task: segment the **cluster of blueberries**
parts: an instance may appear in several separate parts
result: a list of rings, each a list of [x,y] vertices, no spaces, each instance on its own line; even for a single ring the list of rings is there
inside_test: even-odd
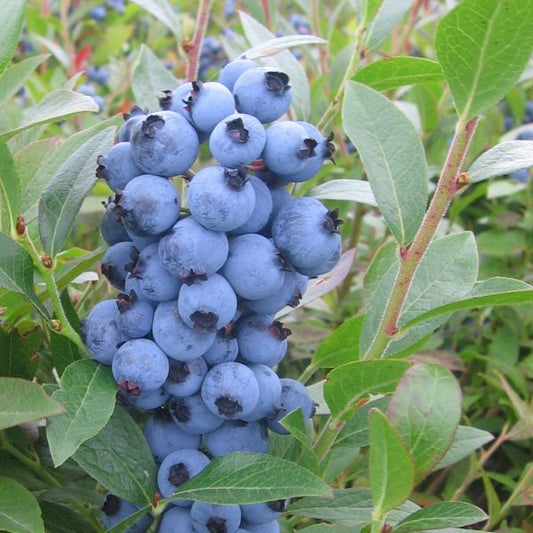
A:
[[[144,412],[143,432],[158,465],[158,486],[161,497],[170,497],[182,483],[199,473],[215,458],[234,452],[267,453],[270,433],[288,434],[279,421],[290,412],[300,408],[305,421],[313,416],[315,406],[304,385],[294,379],[280,378],[274,370],[286,354],[289,331],[274,317],[284,306],[297,306],[310,278],[329,272],[340,259],[342,244],[336,210],[331,211],[314,197],[292,198],[285,186],[313,178],[333,153],[332,137],[324,137],[312,124],[281,119],[290,108],[292,92],[286,73],[241,58],[225,65],[216,82],[188,82],[162,93],[159,111],[150,113],[134,107],[120,130],[117,143],[98,160],[97,176],[105,179],[116,195],[107,202],[100,233],[110,246],[102,261],[101,271],[119,292],[118,297],[97,302],[83,322],[82,333],[94,360],[110,366],[124,403]],[[248,505],[218,505],[178,500],[162,515],[158,533],[279,533],[278,517],[287,504],[285,500]],[[109,527],[138,510],[136,506],[109,494],[103,507],[105,526]],[[216,163],[192,172],[201,143],[206,143]],[[170,178],[180,176],[189,182],[183,200]],[[127,531],[146,531],[152,519],[144,517]]]

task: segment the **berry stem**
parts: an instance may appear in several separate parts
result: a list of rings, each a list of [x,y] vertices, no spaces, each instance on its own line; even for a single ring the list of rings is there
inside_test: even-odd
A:
[[[187,81],[193,81],[197,79],[199,66],[199,59],[201,52],[201,47],[205,34],[209,19],[212,4],[212,0],[200,0],[196,20],[196,25],[191,47],[188,54],[189,57],[187,65]]]
[[[455,194],[461,187],[459,180],[462,166],[476,128],[478,121],[477,117],[466,123],[463,119],[459,119],[453,139],[437,187],[422,223],[410,247],[401,253],[400,260],[400,268],[385,311],[380,328],[364,358],[368,360],[382,358],[392,338],[398,331],[398,320],[404,303],[412,283],[416,271],[445,213]]]

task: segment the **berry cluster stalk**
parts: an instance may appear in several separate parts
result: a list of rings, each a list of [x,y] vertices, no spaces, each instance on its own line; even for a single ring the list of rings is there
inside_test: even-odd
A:
[[[212,0],[200,0],[197,14],[195,31],[193,37],[192,44],[188,54],[189,56],[187,67],[187,81],[191,81],[196,80],[198,76],[199,60],[201,52],[201,47],[202,43],[208,23],[212,4]]]

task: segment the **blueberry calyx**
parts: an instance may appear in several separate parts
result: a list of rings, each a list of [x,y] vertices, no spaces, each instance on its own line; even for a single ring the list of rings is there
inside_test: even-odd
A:
[[[165,126],[165,120],[161,117],[157,115],[148,115],[146,119],[142,123],[141,127],[143,134],[147,137],[151,138],[155,137],[158,131]]]
[[[121,380],[118,384],[121,389],[129,395],[136,396],[138,396],[141,392],[141,391],[137,384],[134,383],[127,380]]]
[[[190,112],[193,104],[198,97],[201,90],[203,86],[202,82],[198,80],[191,82],[192,86],[192,90],[190,92],[188,97],[181,101],[185,104],[184,109],[189,112]]]
[[[134,304],[138,299],[136,292],[132,289],[129,294],[123,293],[119,293],[117,296],[117,306],[120,313],[122,313],[132,308]]]
[[[108,494],[103,504],[101,509],[104,514],[108,516],[112,516],[117,515],[119,511],[121,506],[121,499],[117,496],[112,494]]]
[[[213,516],[207,521],[206,526],[207,530],[211,533],[227,533],[226,520],[222,518],[217,516]]]
[[[148,114],[148,110],[143,109],[136,105],[133,105],[129,113],[123,113],[122,116],[124,120],[125,121],[129,120],[132,117],[137,116],[143,114],[143,115],[147,115]]]
[[[169,468],[168,480],[173,486],[178,487],[190,479],[190,474],[185,464],[183,463],[178,463]]]
[[[191,286],[196,280],[207,281],[207,276],[204,270],[198,269],[192,269],[192,268],[187,271],[181,274],[180,277],[181,282],[187,284],[185,285]]]
[[[193,323],[193,328],[195,331],[206,332],[212,332],[217,331],[216,324],[219,318],[217,314],[210,311],[196,310],[198,311],[193,312],[189,317]]]
[[[175,417],[179,422],[185,423],[191,420],[191,416],[190,409],[183,400],[177,400],[169,404],[169,410],[171,410]]]
[[[227,396],[222,396],[218,398],[214,402],[218,409],[219,414],[224,417],[233,418],[239,413],[243,411],[241,403]]]
[[[340,233],[338,229],[340,225],[344,223],[344,220],[338,219],[338,215],[339,211],[337,207],[336,209],[328,211],[324,217],[323,225],[326,230],[331,233]]]
[[[318,144],[316,140],[311,138],[304,139],[302,147],[299,149],[298,154],[299,157],[308,159],[317,155],[315,149]]]
[[[189,364],[185,362],[178,362],[170,366],[168,377],[169,380],[175,383],[183,383],[187,378],[190,374]]]
[[[226,122],[227,131],[230,137],[234,142],[244,144],[249,140],[249,131],[244,127],[243,118],[239,117],[230,121]]]
[[[283,327],[283,324],[279,321],[274,321],[271,325],[269,329],[270,333],[279,340],[281,341],[285,340],[288,336],[292,334],[292,332],[290,329]]]
[[[326,139],[325,146],[323,150],[323,155],[324,159],[328,159],[331,160],[336,165],[333,155],[335,151],[335,146],[332,141],[333,141],[334,137],[334,133],[330,131],[330,133]]]
[[[234,190],[241,190],[249,179],[245,168],[243,167],[234,169],[230,169],[226,168],[224,171],[224,175],[226,179],[226,182],[229,187]]]
[[[285,73],[281,72],[274,71],[270,71],[265,73],[265,85],[268,90],[280,95],[282,95],[288,91],[291,88],[289,84],[288,86],[289,78]]]
[[[164,90],[162,91],[164,95],[164,96],[158,98],[160,106],[161,109],[166,110],[170,109],[172,102],[173,98],[171,90]]]
[[[299,304],[300,303],[303,296],[300,290],[296,288],[291,298],[288,303],[289,307],[296,308]]]
[[[106,166],[105,168],[104,161],[104,156],[100,154],[97,158],[97,165],[98,165],[95,172],[96,177],[100,179],[105,179],[104,173]]]

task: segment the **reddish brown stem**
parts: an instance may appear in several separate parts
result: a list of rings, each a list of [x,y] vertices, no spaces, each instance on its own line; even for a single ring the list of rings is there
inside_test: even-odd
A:
[[[188,50],[187,77],[187,81],[193,81],[197,79],[199,66],[199,59],[201,52],[201,47],[205,34],[209,19],[212,4],[212,0],[200,0],[197,14],[195,31],[194,33],[192,42]]]

